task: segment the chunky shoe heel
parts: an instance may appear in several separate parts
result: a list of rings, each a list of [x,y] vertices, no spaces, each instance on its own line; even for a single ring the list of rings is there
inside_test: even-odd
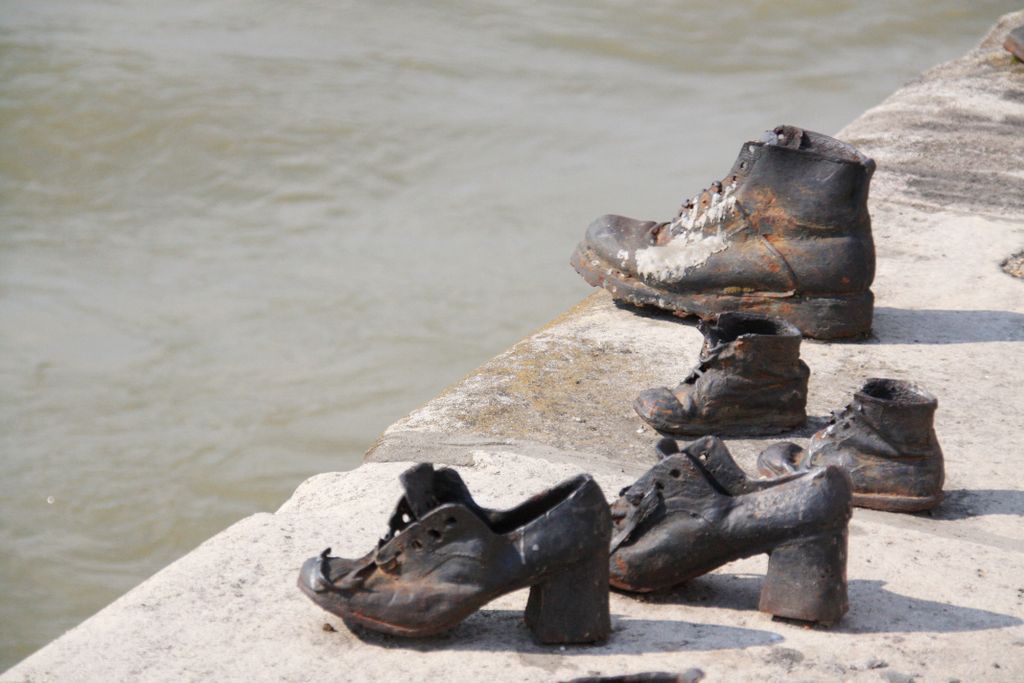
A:
[[[609,599],[609,568],[607,554],[601,553],[592,558],[570,566],[531,587],[525,614],[525,620],[539,642],[546,644],[592,643],[606,640],[610,632]]]
[[[783,544],[770,552],[769,566],[760,597],[759,609],[779,617],[826,624],[836,623],[848,609],[846,571],[847,533],[845,526],[841,531],[822,534]]]

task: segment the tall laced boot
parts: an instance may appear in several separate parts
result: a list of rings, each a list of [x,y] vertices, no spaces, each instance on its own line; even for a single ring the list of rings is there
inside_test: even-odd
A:
[[[846,558],[851,486],[849,477],[841,468],[827,467],[767,480],[749,479],[734,461],[723,443],[715,437],[705,437],[681,448],[673,439],[662,439],[657,448],[662,460],[621,493],[612,506],[613,531],[610,560],[610,585],[621,590],[642,593],[670,588],[734,560],[768,552],[768,572],[762,586],[759,608],[776,616],[828,624],[838,621],[847,609]]]
[[[758,141],[745,143],[728,175],[683,204],[676,218],[666,222],[642,221],[610,214],[593,221],[570,262],[590,285],[606,287],[616,299],[640,306],[653,306],[682,315],[694,315],[704,318],[727,311],[748,311],[782,317],[795,324],[804,336],[821,339],[866,337],[872,323],[875,255],[866,197],[875,163],[852,146],[830,137],[791,126],[779,126]]]
[[[862,507],[898,512],[922,511],[938,506],[943,497],[944,469],[943,456],[934,429],[934,416],[938,401],[932,394],[912,383],[900,380],[872,378],[868,380],[844,409],[834,414],[830,425],[813,436],[806,451],[791,443],[776,444],[760,454],[757,467],[763,475],[774,476],[829,465],[840,466],[850,474],[854,487],[853,504]]]
[[[805,424],[809,367],[799,358],[801,338],[798,328],[784,320],[750,313],[723,313],[711,324],[701,323],[700,328],[705,337],[699,363],[674,390],[663,387],[643,391],[633,404],[640,417],[660,432],[679,434],[760,435],[782,432]]]

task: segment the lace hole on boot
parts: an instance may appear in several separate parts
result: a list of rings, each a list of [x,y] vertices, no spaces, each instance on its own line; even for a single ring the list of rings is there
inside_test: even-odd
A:
[[[440,540],[442,535],[441,532],[435,529],[428,530],[428,534],[434,541]]]
[[[680,474],[681,474],[680,470],[676,469],[672,469],[670,472],[670,476],[674,478],[679,478]]]
[[[445,523],[446,527],[451,527],[455,525],[457,521],[455,517],[451,516],[450,516],[446,518]]]
[[[413,540],[412,540],[410,545],[417,550],[422,548],[422,543],[419,539],[415,539]]]

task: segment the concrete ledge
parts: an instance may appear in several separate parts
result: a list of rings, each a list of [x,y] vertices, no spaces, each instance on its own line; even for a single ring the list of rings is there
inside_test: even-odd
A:
[[[356,471],[320,475],[304,483],[278,512],[248,517],[207,542],[1,676],[4,681],[79,680],[557,680],[583,675],[702,668],[711,680],[1022,680],[1024,671],[1024,282],[1004,274],[998,264],[1024,243],[1024,66],[999,47],[1009,27],[1024,23],[1024,11],[1005,16],[978,48],[956,61],[934,68],[838,133],[877,159],[872,205],[878,257],[874,339],[854,344],[804,343],[803,356],[812,369],[808,428],[785,438],[806,439],[869,375],[914,379],[939,397],[937,430],[946,455],[948,498],[932,515],[899,515],[857,510],[851,525],[849,567],[851,613],[834,629],[812,629],[779,622],[755,610],[766,558],[734,562],[673,592],[640,600],[613,594],[613,638],[600,647],[545,648],[533,644],[521,619],[525,591],[500,598],[443,637],[414,641],[351,632],[302,596],[293,584],[302,561],[330,544],[340,554],[360,554],[374,544],[399,493],[397,475],[413,459],[456,463],[483,504],[506,507],[580,470],[593,472],[609,497],[651,463],[654,438],[629,405],[640,388],[676,383],[696,360],[701,337],[690,324],[617,307],[600,291],[388,429]],[[727,442],[745,467],[771,438]]]

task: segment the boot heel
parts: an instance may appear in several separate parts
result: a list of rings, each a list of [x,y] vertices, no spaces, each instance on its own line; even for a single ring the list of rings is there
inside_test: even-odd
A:
[[[836,623],[848,609],[846,571],[847,531],[845,526],[842,531],[822,534],[784,544],[771,551],[768,570],[761,592],[759,609],[779,617],[828,624]]]
[[[597,553],[595,557],[570,566],[531,587],[524,619],[540,643],[550,644],[589,643],[607,640],[610,630],[609,601],[609,569],[607,552]]]

